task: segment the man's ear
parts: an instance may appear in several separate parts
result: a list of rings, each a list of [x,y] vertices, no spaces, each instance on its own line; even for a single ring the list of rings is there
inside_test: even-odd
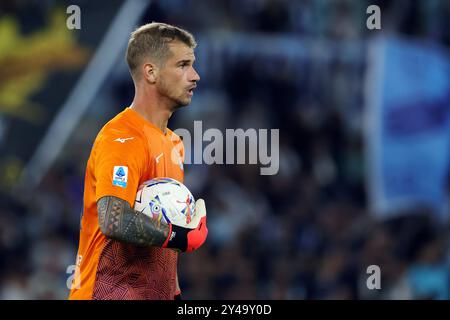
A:
[[[158,69],[154,64],[150,63],[146,63],[143,65],[144,73],[144,78],[149,82],[153,84],[156,83],[157,76],[158,72]]]

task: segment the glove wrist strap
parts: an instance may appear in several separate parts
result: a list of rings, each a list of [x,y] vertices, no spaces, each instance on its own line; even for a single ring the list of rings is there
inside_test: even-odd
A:
[[[165,241],[167,242],[166,247],[180,250],[183,252],[187,250],[187,239],[188,241],[187,235],[188,229],[174,225],[171,224],[171,229],[169,233],[168,239]]]

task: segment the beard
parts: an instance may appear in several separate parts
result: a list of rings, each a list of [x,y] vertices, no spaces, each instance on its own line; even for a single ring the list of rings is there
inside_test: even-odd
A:
[[[187,106],[191,101],[192,100],[188,98],[184,98],[183,95],[177,95],[173,87],[170,87],[167,83],[162,77],[158,86],[158,91],[161,95],[166,97],[173,102],[172,106],[174,110]]]

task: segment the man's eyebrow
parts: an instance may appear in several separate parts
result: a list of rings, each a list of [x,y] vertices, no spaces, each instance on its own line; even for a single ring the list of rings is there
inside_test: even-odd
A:
[[[190,63],[194,63],[195,59],[195,58],[193,59],[186,59],[180,60],[176,63],[179,64]]]

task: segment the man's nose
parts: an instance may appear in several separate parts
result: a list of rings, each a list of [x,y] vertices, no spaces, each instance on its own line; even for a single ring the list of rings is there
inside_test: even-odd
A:
[[[196,70],[193,68],[192,67],[192,72],[190,81],[194,81],[196,82],[200,80],[200,77]]]

